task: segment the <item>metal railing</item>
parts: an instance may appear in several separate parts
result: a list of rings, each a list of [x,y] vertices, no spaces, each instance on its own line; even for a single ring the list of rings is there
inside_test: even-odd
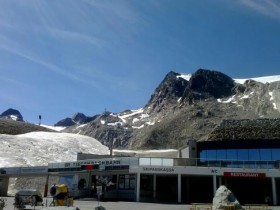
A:
[[[231,168],[236,168],[257,169],[279,169],[280,167],[280,161],[276,161],[264,160],[262,161],[258,160],[254,161],[232,160],[211,160],[205,159],[183,158],[160,158],[147,157],[143,158],[139,158],[139,166],[187,166],[206,167],[210,167]]]

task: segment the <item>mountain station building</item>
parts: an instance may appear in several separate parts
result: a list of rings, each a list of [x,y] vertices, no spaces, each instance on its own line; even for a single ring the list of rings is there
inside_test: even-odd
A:
[[[258,148],[253,150],[258,150],[259,160],[244,160],[244,156],[250,157],[252,152],[250,148],[245,149],[235,148],[233,152],[232,149],[217,149],[215,144],[193,142],[189,147],[180,152],[186,154],[191,154],[198,150],[199,158],[193,158],[148,157],[117,157],[77,160],[77,162],[55,163],[50,163],[48,169],[50,173],[56,173],[69,171],[79,171],[77,179],[78,183],[79,195],[83,197],[92,196],[97,193],[98,187],[102,187],[102,198],[105,200],[126,200],[152,202],[187,203],[211,203],[217,188],[221,185],[226,185],[236,196],[239,201],[244,204],[264,203],[267,196],[271,198],[271,204],[279,206],[280,178],[279,161],[271,159],[267,160],[262,160],[268,156],[275,157],[278,149]],[[218,160],[216,156],[220,154],[226,155],[227,159]],[[231,155],[237,155],[237,159],[232,160]]]
[[[72,162],[50,163],[46,166],[32,167],[2,168],[0,176],[0,192],[3,197],[7,192],[9,177],[45,175],[48,181],[48,176],[60,176],[65,182],[77,197],[93,197],[100,196],[105,200],[129,200],[139,202],[154,202],[183,203],[187,204],[196,203],[211,203],[217,188],[221,185],[225,185],[228,189],[232,191],[241,204],[261,204],[267,202],[265,198],[269,197],[269,205],[280,205],[280,139],[275,138],[267,139],[253,139],[237,140],[237,135],[236,139],[203,141],[189,141],[188,147],[164,155],[164,153],[151,154],[147,153],[145,155],[138,153],[133,155],[124,153],[117,156],[104,156],[78,153],[77,161]]]

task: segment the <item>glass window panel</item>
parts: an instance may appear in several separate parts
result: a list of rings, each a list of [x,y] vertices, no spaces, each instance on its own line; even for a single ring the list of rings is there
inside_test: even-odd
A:
[[[151,165],[156,166],[161,166],[162,164],[162,158],[151,158]]]
[[[220,150],[217,150],[217,160],[226,160],[227,158],[226,150],[222,149],[218,149]]]
[[[227,152],[227,159],[230,160],[237,160],[237,150],[235,149],[228,149]]]
[[[174,161],[175,160],[171,159],[162,158],[162,165],[165,166],[173,166],[174,165]]]
[[[271,149],[260,149],[260,159],[263,160],[271,160]]]
[[[207,159],[210,160],[216,160],[217,158],[217,150],[207,150]]]
[[[272,160],[280,160],[280,149],[272,149]]]
[[[134,166],[138,166],[139,162],[138,163],[138,158],[131,157],[130,156],[128,165]]]
[[[130,189],[135,189],[135,180],[130,180]]]
[[[249,152],[249,160],[255,160],[253,161],[257,160],[260,160],[260,154],[259,149],[250,149],[248,150]]]
[[[125,175],[125,189],[129,189],[129,175]]]
[[[150,165],[150,160],[151,162],[150,158],[139,158],[139,165]]]
[[[120,175],[119,178],[119,184],[118,188],[120,189],[124,189],[124,177],[125,179],[124,175]]]
[[[237,150],[238,156],[238,160],[249,160],[248,155],[249,157],[248,150],[249,149],[239,149]]]
[[[130,175],[130,189],[135,189],[135,183],[136,185],[135,180],[135,175]]]
[[[205,150],[203,150],[201,151],[199,156],[201,160],[203,160],[207,159],[207,151]]]

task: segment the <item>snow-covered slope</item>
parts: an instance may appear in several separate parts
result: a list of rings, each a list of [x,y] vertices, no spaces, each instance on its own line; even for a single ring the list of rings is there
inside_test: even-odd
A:
[[[237,83],[243,84],[248,80],[252,80],[266,84],[264,83],[270,83],[280,81],[280,75],[275,75],[273,76],[267,76],[251,78],[239,79],[232,79]],[[192,75],[193,74],[181,74],[176,77],[178,78],[182,78],[188,81],[189,81]]]
[[[244,81],[251,80],[252,80],[266,84],[264,83],[270,83],[278,81],[280,81],[280,75],[276,75],[274,76],[267,76],[254,78],[242,79],[234,79],[236,83],[244,84],[246,82]]]
[[[25,166],[37,166],[46,165],[50,162],[75,161],[77,156],[78,151],[79,152],[97,154],[108,154],[109,152],[108,148],[95,139],[90,137],[76,134],[62,133],[40,132],[32,132],[27,134],[17,135],[8,135],[0,134],[0,167]]]

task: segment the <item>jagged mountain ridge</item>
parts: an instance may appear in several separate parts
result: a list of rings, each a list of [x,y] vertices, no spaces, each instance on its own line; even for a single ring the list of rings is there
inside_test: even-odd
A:
[[[55,126],[63,126],[61,127],[68,126],[79,125],[87,123],[95,119],[98,115],[92,116],[92,117],[84,115],[83,113],[79,113],[79,112],[75,114],[71,117],[72,118],[68,117],[66,118],[61,120],[54,125]]]
[[[206,140],[211,132],[225,119],[247,119],[270,118],[276,118],[280,117],[280,94],[279,81],[267,83],[263,83],[252,80],[247,80],[243,84],[218,71],[200,69],[191,75],[180,74],[173,71],[167,74],[163,81],[158,86],[148,102],[144,107],[137,110],[128,110],[118,113],[112,113],[108,112],[98,115],[91,122],[81,125],[77,125],[69,127],[63,131],[92,136],[105,145],[110,146],[112,143],[114,148],[154,149],[179,148],[187,145],[188,140]]]

